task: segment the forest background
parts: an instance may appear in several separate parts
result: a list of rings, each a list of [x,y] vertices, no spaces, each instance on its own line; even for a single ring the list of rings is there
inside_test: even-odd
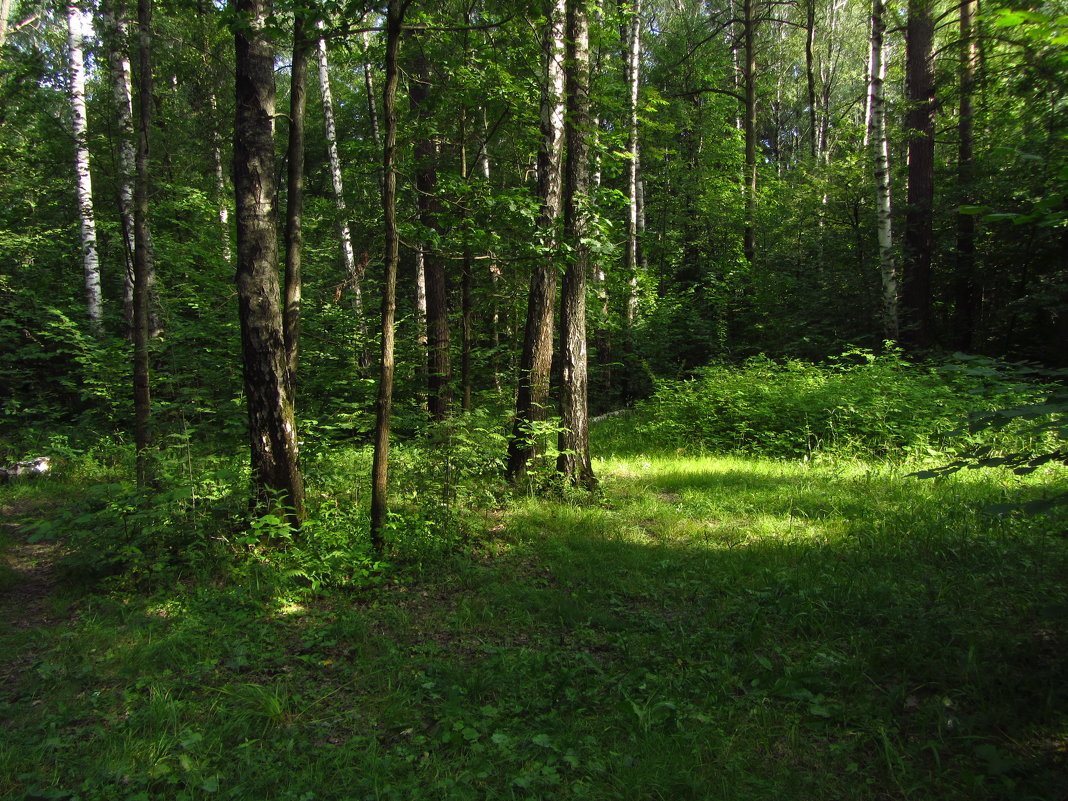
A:
[[[0,707],[15,734],[0,754],[0,788],[31,797],[177,797],[336,797],[336,775],[367,794],[565,797],[748,797],[1048,797],[1064,775],[1063,588],[1068,562],[1062,531],[1068,160],[1068,10],[1063,3],[799,0],[425,4],[116,2],[72,6],[3,0],[0,39],[0,455],[5,463],[47,455],[53,476],[1,488],[12,565],[41,542],[67,596],[19,614],[53,632],[38,642],[11,616],[11,669],[34,665]],[[241,749],[262,739],[294,757],[270,769]],[[585,711],[614,698],[597,722],[567,720],[562,699]],[[48,699],[38,721],[23,701]]]

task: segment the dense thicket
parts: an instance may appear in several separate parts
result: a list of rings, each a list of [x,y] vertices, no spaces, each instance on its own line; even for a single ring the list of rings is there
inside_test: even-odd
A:
[[[871,6],[830,1],[601,3],[590,17],[589,192],[581,207],[589,229],[575,241],[546,223],[538,188],[539,108],[550,75],[544,53],[549,5],[488,0],[472,4],[408,5],[400,45],[403,76],[397,87],[399,268],[395,432],[402,437],[422,431],[429,416],[444,418],[447,406],[513,408],[531,273],[548,262],[562,275],[579,254],[588,280],[589,402],[595,415],[648,394],[656,380],[680,377],[712,360],[735,362],[762,352],[773,357],[823,359],[852,344],[880,351],[886,330],[870,119]],[[904,344],[1063,364],[1066,329],[1066,58],[1063,2],[987,3],[972,19],[973,3],[884,4],[885,123],[894,232],[904,232],[909,215],[928,215],[930,279],[917,290],[929,319],[924,337]],[[83,284],[67,36],[67,8],[31,1],[12,4],[0,57],[0,377],[4,453],[13,457],[86,432],[126,438],[132,419],[124,217],[124,125],[116,94],[115,54],[130,53],[133,8],[114,3],[118,33],[92,3],[73,12],[94,20],[98,36],[86,38],[88,143],[103,291],[102,327],[97,333]],[[161,448],[175,435],[216,443],[244,438],[242,365],[232,250],[233,38],[248,26],[240,12],[189,0],[159,3],[154,20],[150,221],[156,261],[152,398]],[[294,15],[324,35],[336,131],[328,137],[322,91],[309,90],[306,113],[298,427],[308,444],[370,438],[375,388],[366,355],[377,352],[383,245],[380,118],[384,62],[383,7],[276,3],[268,20],[281,110],[287,107]],[[910,207],[906,157],[917,109],[907,94],[906,31],[922,10],[932,15],[933,156],[931,208]],[[285,155],[293,119],[274,119],[278,209],[287,197]],[[913,278],[902,241],[893,242],[906,286]],[[330,161],[331,136],[336,136],[339,175]],[[351,230],[351,258],[338,235]]]

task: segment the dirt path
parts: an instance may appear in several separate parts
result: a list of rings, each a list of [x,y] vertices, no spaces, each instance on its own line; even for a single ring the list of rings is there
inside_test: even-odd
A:
[[[19,635],[36,629],[49,627],[59,621],[49,600],[55,587],[55,564],[62,551],[61,546],[54,542],[29,542],[17,523],[10,522],[42,511],[29,503],[14,503],[0,506],[0,534],[7,544],[0,557],[10,570],[4,569],[4,580],[0,587],[0,639],[22,639]],[[0,649],[8,652],[0,655],[0,687],[12,688],[17,678],[33,661],[32,650],[18,648],[13,652],[7,649]]]

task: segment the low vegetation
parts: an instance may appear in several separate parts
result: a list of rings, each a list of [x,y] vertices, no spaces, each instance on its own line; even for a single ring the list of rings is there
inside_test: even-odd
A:
[[[909,474],[946,462],[964,413],[1035,396],[1011,376],[972,375],[853,356],[829,367],[752,361],[742,372],[710,367],[691,384],[666,386],[633,416],[610,418],[594,429],[598,492],[555,491],[544,475],[532,479],[533,492],[507,496],[499,486],[502,417],[486,412],[454,422],[400,448],[389,553],[378,561],[366,545],[365,449],[308,448],[309,498],[316,499],[308,529],[295,534],[271,516],[249,519],[239,466],[197,455],[190,442],[160,455],[170,478],[148,498],[130,489],[114,449],[65,456],[51,476],[0,487],[10,561],[25,568],[27,539],[61,542],[47,599],[32,586],[38,573],[11,570],[0,603],[0,796],[29,799],[658,799],[1051,799],[1063,793],[1068,749],[1068,684],[1064,660],[1068,558],[1064,513],[995,512],[1064,492],[1064,469],[1054,460],[1020,476],[1008,470],[965,470],[925,480]],[[993,448],[1051,447],[1049,426],[1031,440],[1023,420],[985,443]]]

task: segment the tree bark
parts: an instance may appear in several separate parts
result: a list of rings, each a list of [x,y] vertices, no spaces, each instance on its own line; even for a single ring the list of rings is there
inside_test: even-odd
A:
[[[123,306],[128,335],[132,340],[134,336],[134,237],[134,185],[136,166],[135,140],[131,94],[131,65],[126,50],[128,46],[128,26],[125,19],[116,13],[114,0],[101,3],[101,18],[103,38],[107,53],[108,68],[115,108],[115,124],[117,133],[118,205],[122,236],[125,268],[123,278]]]
[[[153,273],[153,253],[148,215],[150,179],[149,162],[153,101],[153,79],[151,55],[152,41],[152,0],[138,0],[138,133],[135,157],[136,171],[134,206],[134,237],[132,295],[132,338],[134,350],[133,381],[135,417],[136,484],[142,488],[153,484],[155,473],[151,448],[153,440],[151,427],[152,419],[149,342],[150,336],[150,280]]]
[[[745,215],[743,239],[743,252],[747,262],[752,263],[755,256],[755,222],[757,179],[756,143],[757,129],[757,105],[755,76],[756,70],[756,31],[758,23],[754,13],[754,0],[743,0],[744,70],[743,74],[745,107],[744,132],[744,173]]]
[[[72,111],[72,130],[75,152],[75,171],[76,175],[87,317],[90,329],[96,335],[102,334],[102,301],[100,272],[91,179],[85,92],[85,75],[83,49],[85,18],[75,3],[71,2],[67,7],[68,37],[68,58],[71,85],[70,92]]]
[[[893,244],[891,190],[889,163],[889,143],[886,129],[884,96],[885,62],[885,35],[884,0],[872,0],[870,66],[868,104],[870,111],[870,129],[865,135],[871,151],[876,191],[877,236],[882,294],[881,307],[884,339],[896,341],[899,335],[897,274]]]
[[[806,28],[805,51],[808,104],[808,113],[810,148],[810,155],[814,164],[817,160],[818,148],[817,141],[818,135],[816,105],[815,70],[814,62],[813,45],[815,30],[815,8],[816,0],[806,0]]]
[[[537,453],[536,425],[546,419],[553,350],[553,327],[557,284],[556,259],[558,247],[556,230],[561,212],[564,116],[564,32],[565,0],[546,0],[547,22],[543,37],[541,111],[541,141],[538,154],[538,194],[541,201],[538,230],[545,256],[535,265],[531,276],[523,345],[520,359],[516,413],[508,449],[507,474],[510,481],[517,481],[525,475],[530,461]]]
[[[337,228],[343,267],[353,294],[352,304],[360,343],[356,361],[363,370],[370,366],[370,355],[366,345],[367,329],[363,305],[362,286],[362,271],[355,258],[349,218],[347,212],[337,139],[332,92],[330,84],[328,57],[325,38],[318,38],[318,72],[322,98],[325,132],[332,187],[337,215]],[[371,120],[375,141],[379,142],[377,121]],[[369,99],[369,103],[373,109],[373,99]]]
[[[908,106],[905,121],[908,155],[908,189],[904,246],[904,280],[902,296],[902,342],[911,350],[924,350],[932,344],[931,311],[932,262],[934,245],[933,224],[934,176],[934,107],[935,103],[932,62],[934,23],[932,12],[932,0],[909,0],[906,36],[906,87]]]
[[[626,227],[625,266],[628,288],[624,318],[625,330],[625,347],[628,352],[633,348],[633,328],[636,318],[638,298],[637,293],[639,258],[639,191],[638,187],[640,158],[639,147],[639,121],[638,110],[640,79],[641,26],[641,0],[633,0],[629,12],[624,76],[627,87],[628,158],[626,164],[627,223]]]
[[[436,244],[423,249],[427,305],[427,320],[428,410],[432,420],[439,421],[447,418],[452,402],[452,373],[448,319],[448,290],[445,264],[439,253]],[[424,129],[414,145],[414,166],[417,203],[420,221],[424,228],[436,235],[440,234],[439,203],[437,196],[437,160],[439,148],[436,138]],[[432,77],[429,61],[421,43],[413,54],[410,70],[409,97],[411,110],[419,125],[425,128],[432,118],[429,105]]]
[[[306,18],[300,10],[294,12],[289,121],[289,136],[287,150],[287,177],[283,319],[283,331],[290,396],[295,399],[300,343],[302,284],[301,267],[304,176],[305,125],[307,70],[307,40],[305,36]]]
[[[236,106],[234,145],[234,180],[237,227],[237,280],[245,388],[247,398],[254,500],[299,526],[304,516],[304,490],[299,465],[293,400],[289,387],[278,280],[278,254],[274,200],[275,196],[273,119],[275,114],[274,57],[266,31],[267,3],[262,0],[235,0],[235,7],[245,24],[235,30]]]
[[[586,314],[586,287],[590,256],[587,240],[589,233],[589,171],[590,88],[589,11],[588,0],[568,0],[566,22],[565,95],[566,99],[565,136],[566,155],[563,194],[564,238],[571,249],[563,279],[561,298],[561,426],[557,470],[568,483],[587,488],[595,487],[589,444]]]
[[[960,207],[975,203],[974,192],[973,97],[976,81],[978,53],[975,35],[975,0],[961,0],[960,10],[959,108],[957,181]],[[976,268],[975,215],[958,212],[956,216],[956,274],[954,282],[954,329],[956,345],[962,352],[973,348],[974,328],[974,292]]]
[[[375,551],[381,553],[384,547],[384,534],[388,516],[388,469],[390,428],[394,374],[394,347],[397,271],[399,256],[399,239],[396,210],[396,151],[397,117],[395,104],[399,73],[399,58],[401,27],[406,5],[400,0],[389,0],[386,23],[385,84],[383,90],[383,120],[384,124],[382,197],[385,229],[385,259],[382,294],[381,369],[376,407],[370,527],[370,537]]]

